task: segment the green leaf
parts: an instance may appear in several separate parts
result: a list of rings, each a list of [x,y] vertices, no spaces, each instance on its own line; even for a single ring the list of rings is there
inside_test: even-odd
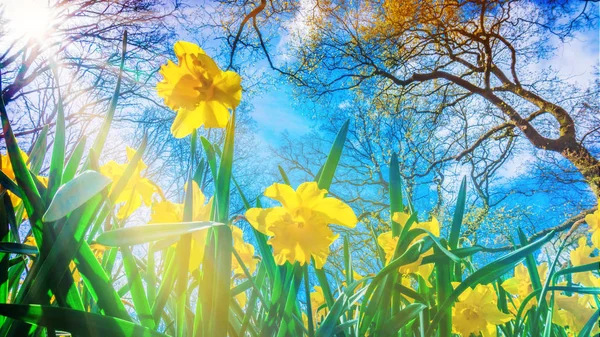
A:
[[[60,187],[51,202],[46,212],[43,217],[43,222],[50,222],[55,221],[64,217],[102,191],[113,181],[98,172],[92,171],[85,171],[66,184]]]
[[[83,336],[99,336],[128,337],[132,336],[147,337],[168,337],[168,336],[132,323],[112,317],[64,308],[36,305],[0,304],[0,315],[23,321],[28,323],[42,326],[51,329],[65,331]]]
[[[152,242],[187,234],[213,227],[223,225],[222,223],[207,221],[196,221],[192,222],[170,223],[144,225],[122,228],[113,230],[100,234],[96,241],[101,244],[107,246],[130,246]]]
[[[66,165],[64,170],[62,179],[63,183],[65,183],[73,179],[76,173],[82,158],[86,143],[86,137],[82,137],[71,154],[71,155]]]
[[[8,190],[17,196],[17,197],[22,198],[23,194],[23,192],[19,186],[2,171],[0,169],[0,185],[4,188]]]
[[[454,212],[452,226],[450,231],[448,243],[451,250],[458,249],[458,243],[460,235],[460,231],[463,219],[465,209],[466,195],[466,177],[463,177],[457,199],[457,203]]]
[[[411,321],[417,318],[422,311],[428,307],[421,303],[414,303],[408,305],[397,313],[383,324],[382,329],[373,335],[384,336],[393,336],[397,334],[400,329],[405,326]]]
[[[65,156],[65,119],[63,105],[63,101],[59,82],[59,78],[56,66],[53,60],[49,62],[54,74],[54,80],[56,84],[58,100],[57,105],[57,112],[56,127],[54,137],[54,142],[52,156],[49,171],[48,187],[46,193],[46,201],[53,197],[62,182]]]
[[[343,149],[349,126],[349,120],[343,124],[335,139],[329,154],[319,176],[318,183],[319,188],[328,190],[333,180],[334,175],[342,153]]]
[[[0,242],[0,252],[16,254],[31,255],[37,255],[39,252],[37,248],[38,247],[18,243],[4,242]]]
[[[591,336],[591,334],[593,330],[598,324],[598,323],[600,316],[600,309],[599,309],[595,311],[595,312],[586,323],[585,325],[580,332],[578,336],[579,337],[584,337]]]
[[[288,185],[291,185],[290,181],[286,173],[283,168],[279,165],[278,164],[278,169],[284,183]]]
[[[130,291],[136,314],[138,317],[142,325],[153,330],[155,328],[155,324],[144,288],[141,276],[133,255],[129,247],[121,247],[121,252],[123,259],[123,263]],[[153,287],[155,285],[149,285],[149,287]]]
[[[30,164],[30,169],[34,174],[38,174],[44,162],[47,150],[47,135],[49,131],[49,126],[45,124],[42,130],[43,131],[39,134],[38,138],[32,148],[29,158],[28,164]]]
[[[393,153],[390,161],[389,176],[389,183],[390,205],[390,216],[393,217],[393,214],[397,212],[403,212],[404,208],[402,198],[402,184],[399,171],[398,159],[396,154]],[[395,237],[400,235],[401,225],[391,220],[392,235]]]
[[[114,92],[109,105],[109,108],[99,132],[92,147],[92,149],[97,155],[101,154],[113,119],[117,104],[120,94],[120,90],[127,47],[127,31],[125,30],[123,34],[121,58],[117,80]]]

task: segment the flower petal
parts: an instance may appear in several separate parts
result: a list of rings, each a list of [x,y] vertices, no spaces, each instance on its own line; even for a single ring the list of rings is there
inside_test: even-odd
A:
[[[314,208],[314,212],[319,212],[324,221],[330,224],[335,224],[351,228],[355,227],[358,221],[356,216],[352,208],[343,202],[335,198],[325,198],[318,203]]]
[[[215,100],[209,101],[201,101],[198,105],[196,110],[201,112],[203,116],[203,123],[205,128],[225,128],[229,119],[230,114],[228,109],[224,104],[220,102]]]
[[[158,95],[164,99],[166,105],[172,109],[176,110],[183,107],[189,110],[193,109],[200,99],[200,92],[196,88],[201,87],[202,83],[187,70],[184,66],[175,64],[171,61],[167,61],[169,62],[161,67],[160,72],[164,79],[160,82],[158,82],[156,87]]]
[[[292,209],[297,209],[300,205],[300,199],[298,195],[291,186],[284,184],[275,183],[270,186],[266,188],[264,194],[265,196],[280,202],[285,208]]]
[[[214,87],[213,100],[219,101],[227,107],[231,109],[235,109],[239,104],[241,100],[242,95],[241,78],[238,74],[232,71],[226,71],[228,72],[223,72],[216,77],[213,83]]]
[[[151,216],[150,223],[174,223],[181,222],[183,218],[183,204],[176,204],[169,201],[162,201],[153,203],[151,211]]]
[[[323,267],[329,254],[329,246],[334,242],[337,237],[326,224],[309,223],[301,227],[292,225],[288,226],[273,226],[270,228],[274,235],[268,242],[271,244],[276,263],[281,265],[288,261],[291,263],[298,262],[302,265],[306,263],[310,263],[311,255],[315,260],[315,266],[318,270]]]
[[[268,236],[272,236],[274,235],[270,228],[274,224],[280,222],[287,213],[284,208],[280,207],[276,207],[272,208],[252,208],[246,211],[245,216],[248,221],[255,229],[264,234]]]
[[[297,193],[300,197],[302,201],[302,205],[308,208],[312,208],[325,198],[326,193],[327,195],[327,190],[319,188],[317,182],[305,182],[300,184],[297,189]]]
[[[198,128],[204,123],[203,114],[199,109],[190,110],[182,108],[177,111],[176,117],[171,127],[171,133],[177,138],[183,138],[191,134],[194,130]]]
[[[177,41],[174,45],[174,51],[176,55],[180,60],[187,54],[201,54],[205,55],[206,53],[197,45],[193,43],[185,41]]]

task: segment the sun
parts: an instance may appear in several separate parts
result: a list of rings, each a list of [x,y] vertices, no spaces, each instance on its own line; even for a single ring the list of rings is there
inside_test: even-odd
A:
[[[8,0],[3,2],[2,6],[0,7],[3,11],[3,20],[7,21],[5,28],[5,33],[9,36],[18,39],[22,38],[35,40],[41,42],[45,40],[55,18],[54,11],[47,0]]]

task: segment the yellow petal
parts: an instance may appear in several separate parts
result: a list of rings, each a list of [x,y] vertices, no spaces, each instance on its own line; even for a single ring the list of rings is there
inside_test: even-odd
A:
[[[143,178],[135,185],[135,189],[137,193],[141,196],[143,202],[146,206],[150,205],[152,201],[152,197],[156,191],[156,189],[155,185],[150,182],[150,180]]]
[[[509,293],[514,295],[519,293],[519,288],[520,282],[514,277],[506,280],[502,282],[501,286]]]
[[[117,218],[119,219],[123,219],[128,217],[136,210],[142,205],[142,199],[140,195],[133,195],[129,200],[122,205],[117,213]]]
[[[219,68],[213,59],[209,56],[205,54],[186,54],[186,64],[188,68],[196,77],[201,78],[206,78],[204,77],[212,78],[215,82],[219,76],[223,73]]]
[[[410,217],[410,215],[406,213],[402,212],[395,212],[392,217],[392,220],[397,223],[402,227],[404,227]]]
[[[184,108],[188,110],[193,110],[201,99],[201,95],[200,91],[196,89],[202,87],[202,82],[187,70],[185,66],[177,65],[170,61],[161,67],[160,72],[164,79],[160,82],[158,82],[156,87],[158,95],[164,99],[166,105],[173,110]]]
[[[177,41],[174,45],[174,51],[177,57],[180,59],[183,57],[187,54],[205,54],[205,52],[197,45],[193,43],[185,41]]]
[[[600,249],[600,228],[594,231],[591,238],[593,245],[598,249]]]
[[[354,228],[356,225],[358,220],[352,208],[343,202],[335,198],[325,198],[317,204],[313,210],[316,212],[320,213],[320,217],[327,223],[331,224],[335,224],[351,228]]]
[[[274,236],[273,232],[268,228],[279,220],[287,213],[284,208],[280,207],[275,207],[273,208],[252,208],[248,210],[245,214],[245,216],[248,221],[255,229],[264,234],[268,236]]]
[[[175,223],[183,221],[183,204],[176,204],[169,201],[162,201],[153,203],[151,211],[151,218],[150,223]]]
[[[199,267],[203,260],[205,249],[208,232],[208,228],[203,230],[192,232],[192,241],[190,254],[189,265],[189,272],[193,271]]]
[[[195,207],[193,216],[193,220],[196,221],[209,221],[212,210],[213,201],[213,197],[211,197],[208,202],[204,205],[197,207]]]
[[[284,207],[289,209],[293,209],[297,208],[300,204],[300,198],[290,185],[275,183],[270,186],[266,188],[264,194],[265,196],[280,202]]]
[[[319,188],[317,182],[304,182],[298,186],[296,192],[302,201],[302,206],[308,208],[312,208],[325,198],[326,193],[327,195],[327,190]]]
[[[202,118],[204,122],[203,124],[205,128],[226,128],[230,115],[229,111],[226,105],[219,101],[215,100],[211,100],[209,101],[201,101],[198,105],[196,110],[201,112],[203,114]]]
[[[171,126],[171,132],[175,138],[183,138],[189,135],[196,129],[200,127],[204,122],[204,115],[201,110],[196,108],[192,109],[181,108],[177,110],[177,114],[173,123]]]
[[[241,100],[242,95],[241,78],[237,73],[230,71],[226,71],[228,72],[223,72],[218,76],[215,79],[213,84],[214,88],[213,99],[220,102],[226,106],[227,108],[234,109],[238,106]]]
[[[274,226],[270,228],[274,235],[268,242],[273,246],[273,253],[277,264],[282,265],[287,261],[291,263],[298,262],[302,265],[309,262],[312,256],[315,260],[315,266],[318,270],[323,267],[329,254],[329,247],[337,238],[326,224],[307,223],[302,227],[292,225],[290,226]]]
[[[386,263],[390,263],[389,262],[392,258],[394,254],[397,243],[399,239],[399,238],[393,236],[391,231],[390,231],[383,233],[378,236],[377,241],[380,247],[384,250],[386,257]]]

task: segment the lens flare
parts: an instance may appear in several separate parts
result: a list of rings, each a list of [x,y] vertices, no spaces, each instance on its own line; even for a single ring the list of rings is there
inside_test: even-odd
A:
[[[5,23],[5,33],[14,38],[20,38],[33,39],[39,42],[43,41],[50,30],[55,16],[52,9],[49,5],[47,1],[39,0],[9,0],[2,6]]]

